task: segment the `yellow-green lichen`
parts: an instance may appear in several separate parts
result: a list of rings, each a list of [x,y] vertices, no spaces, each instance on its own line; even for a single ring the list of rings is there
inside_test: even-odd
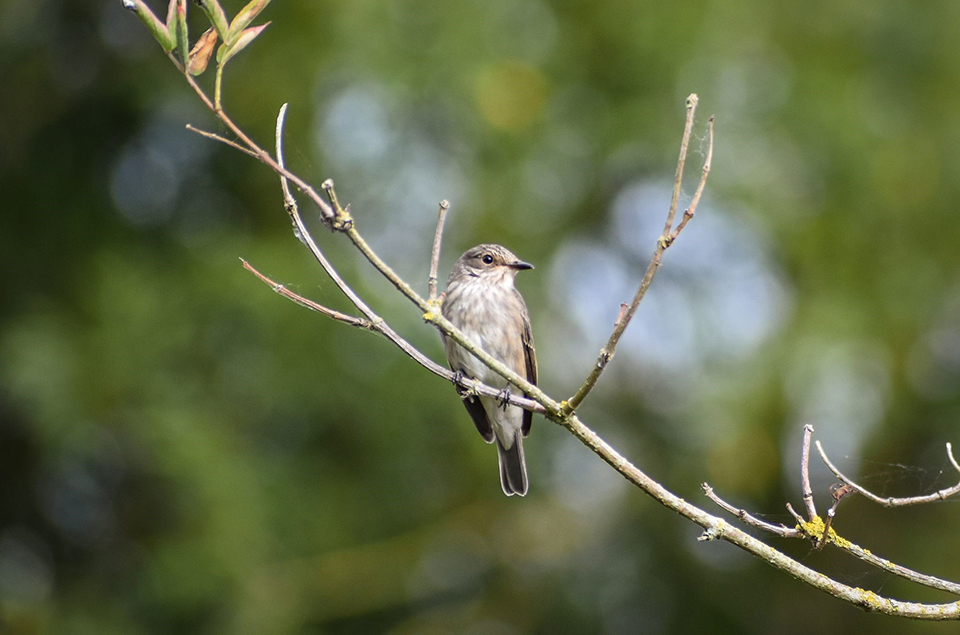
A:
[[[804,523],[798,524],[797,528],[802,531],[808,536],[818,541],[821,539],[826,528],[824,521],[819,516],[815,516],[809,521]],[[826,540],[842,548],[849,549],[854,545],[845,539],[839,536],[834,529],[830,526]]]

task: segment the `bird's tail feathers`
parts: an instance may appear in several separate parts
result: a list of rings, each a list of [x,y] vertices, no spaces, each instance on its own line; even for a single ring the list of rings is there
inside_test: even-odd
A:
[[[528,480],[522,443],[522,434],[518,430],[514,435],[514,440],[512,445],[509,449],[505,448],[502,442],[497,438],[498,455],[502,490],[508,496],[518,495],[525,496],[528,491]]]

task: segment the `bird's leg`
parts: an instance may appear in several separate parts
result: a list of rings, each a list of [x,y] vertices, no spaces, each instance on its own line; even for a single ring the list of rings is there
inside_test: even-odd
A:
[[[511,395],[510,389],[509,385],[502,390],[497,394],[498,404],[505,412],[508,406]]]
[[[463,384],[465,383],[465,376],[463,372],[457,369],[454,373],[454,377],[455,387],[462,400],[471,399],[479,395],[474,386],[465,387]]]

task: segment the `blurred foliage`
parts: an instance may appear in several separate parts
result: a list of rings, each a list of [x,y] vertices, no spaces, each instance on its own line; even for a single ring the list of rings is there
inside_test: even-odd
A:
[[[8,0],[0,6],[0,185],[8,211],[0,216],[0,265],[8,277],[0,302],[0,630],[12,633],[681,633],[922,632],[919,624],[868,615],[809,589],[725,544],[697,543],[696,528],[651,503],[561,430],[539,419],[527,446],[533,491],[524,501],[501,496],[493,451],[480,441],[450,386],[421,370],[381,338],[331,322],[284,301],[240,268],[239,256],[308,297],[349,310],[291,234],[273,174],[250,158],[186,132],[186,122],[222,133],[144,28],[117,0]],[[531,306],[545,389],[558,398],[574,390],[643,269],[664,214],[688,93],[702,98],[690,173],[703,161],[705,116],[718,118],[714,171],[698,216],[674,246],[610,369],[581,413],[604,437],[673,490],[694,501],[704,479],[729,499],[785,523],[784,501],[800,502],[796,474],[801,426],[812,422],[837,462],[886,496],[922,494],[955,481],[942,444],[960,441],[960,179],[960,59],[954,50],[960,6],[952,2],[821,2],[577,0],[315,0],[272,3],[262,16],[273,23],[225,72],[224,104],[236,121],[269,147],[279,104],[289,101],[288,161],[314,184],[332,176],[367,238],[406,278],[424,288],[437,201],[452,201],[442,267],[473,243],[500,242],[539,267],[519,282]],[[957,502],[890,512],[853,499],[842,507],[835,527],[842,535],[902,564],[943,577],[960,579]],[[317,236],[351,282],[398,330],[440,360],[437,335],[339,239],[319,229]],[[773,544],[842,581],[900,598],[945,601],[832,551],[772,540]],[[208,26],[191,2],[192,40]],[[823,505],[830,478],[819,469],[813,477]],[[230,16],[244,3],[223,0]]]

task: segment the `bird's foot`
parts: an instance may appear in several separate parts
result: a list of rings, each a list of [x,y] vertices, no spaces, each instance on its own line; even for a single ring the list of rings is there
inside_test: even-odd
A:
[[[508,406],[511,395],[509,386],[499,392],[497,396],[498,402],[499,407],[506,411]]]
[[[465,380],[465,375],[460,371],[458,370],[454,372],[454,377],[455,387],[462,400],[472,399],[478,396],[479,394],[474,386],[464,386]]]

